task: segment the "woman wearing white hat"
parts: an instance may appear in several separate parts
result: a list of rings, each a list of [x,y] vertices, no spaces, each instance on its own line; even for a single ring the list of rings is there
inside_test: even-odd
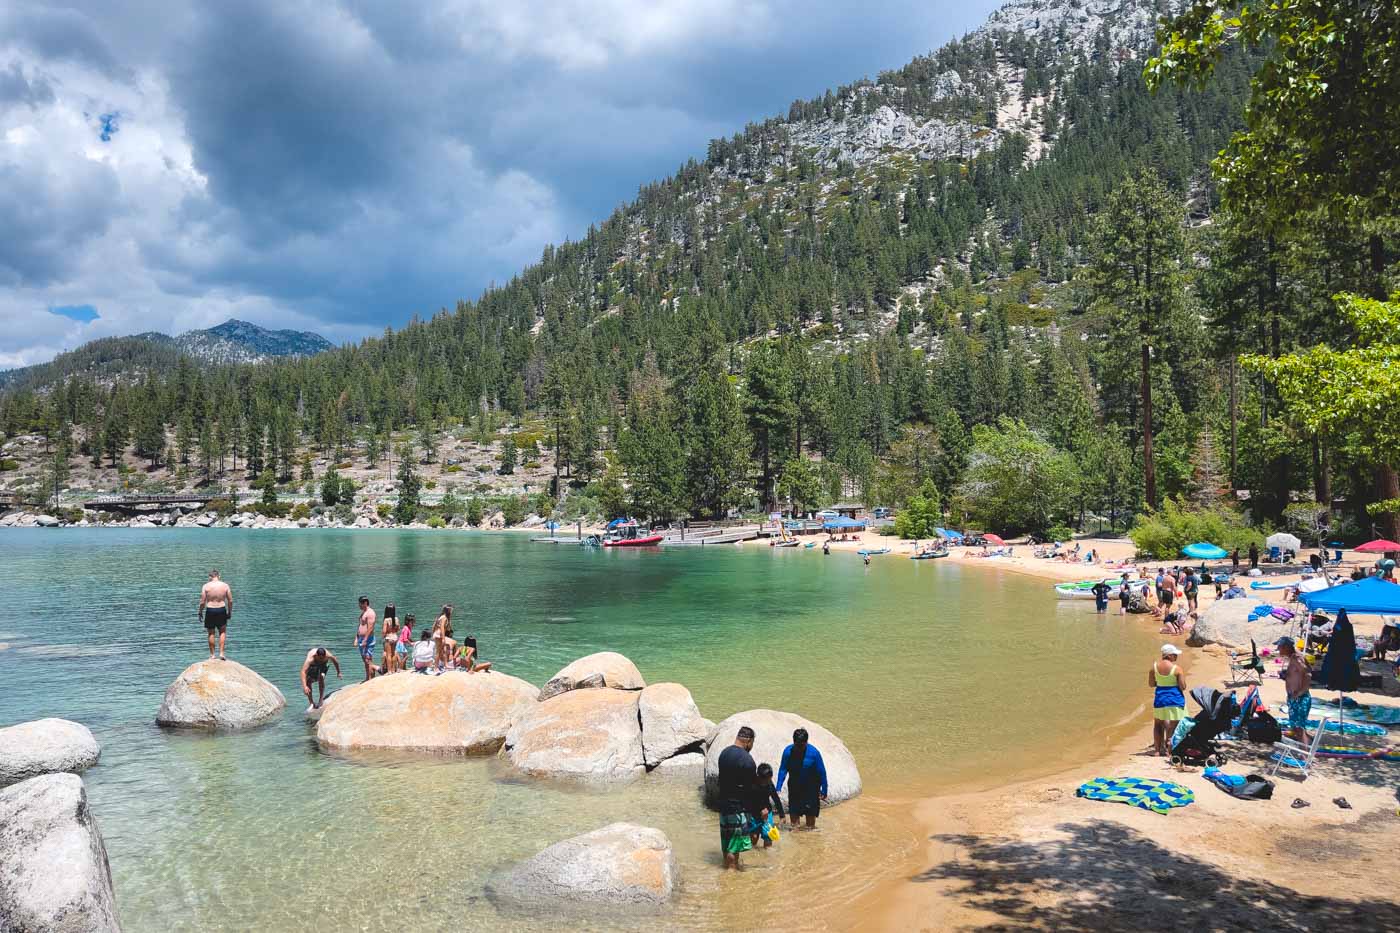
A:
[[[1169,643],[1162,646],[1160,659],[1155,662],[1149,674],[1148,683],[1154,690],[1153,714],[1154,718],[1154,747],[1157,755],[1165,757],[1170,754],[1169,742],[1178,722],[1185,717],[1185,683],[1176,661],[1182,652],[1174,645]]]

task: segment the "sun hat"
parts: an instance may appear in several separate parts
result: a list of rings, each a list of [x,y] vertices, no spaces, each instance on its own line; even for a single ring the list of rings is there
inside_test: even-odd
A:
[[[1294,640],[1284,635],[1283,637],[1278,638],[1274,644],[1276,648],[1281,648],[1285,646],[1293,646]]]
[[[1181,650],[1171,643],[1167,643],[1162,646],[1160,654],[1178,656],[1182,654]]]

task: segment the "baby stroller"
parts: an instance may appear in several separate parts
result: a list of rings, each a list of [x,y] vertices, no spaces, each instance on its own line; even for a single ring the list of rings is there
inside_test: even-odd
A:
[[[1234,696],[1209,687],[1202,686],[1191,690],[1191,696],[1202,709],[1195,717],[1184,720],[1173,737],[1171,745],[1171,763],[1177,766],[1223,765],[1227,759],[1213,739],[1232,728],[1234,719],[1241,712]]]

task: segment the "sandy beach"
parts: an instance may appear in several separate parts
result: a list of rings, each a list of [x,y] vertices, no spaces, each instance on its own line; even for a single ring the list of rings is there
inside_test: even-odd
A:
[[[1108,753],[1086,748],[1083,762],[1066,768],[1057,754],[1040,767],[1008,749],[1008,772],[989,785],[908,801],[926,844],[902,875],[853,902],[840,927],[918,930],[1037,928],[1064,930],[1143,929],[1164,926],[1193,929],[1313,929],[1340,922],[1365,931],[1400,928],[1400,901],[1393,888],[1393,833],[1400,824],[1400,764],[1319,757],[1306,781],[1287,769],[1275,777],[1275,796],[1269,801],[1237,801],[1203,778],[1200,768],[1178,768],[1151,754],[1150,695],[1144,685],[1143,703],[1105,731]],[[1129,776],[1173,781],[1194,791],[1195,803],[1164,814],[1075,797],[1075,788],[1091,778]],[[975,549],[955,548],[947,560],[966,566],[1064,581],[1114,575],[1116,569],[1033,558],[1027,546],[1015,557],[982,558]],[[1186,650],[1181,662],[1188,685],[1230,686],[1228,652],[1219,646]],[[1225,771],[1241,774],[1267,772],[1269,746],[1232,742]],[[892,552],[871,559],[907,558],[913,543],[868,534],[864,539],[832,543],[833,552],[891,546]],[[1262,695],[1276,716],[1285,696],[1278,660],[1267,659]],[[1133,555],[1127,539],[1082,541],[1114,564]],[[1365,704],[1400,706],[1400,688],[1387,674],[1384,691],[1358,695]],[[1375,635],[1381,627],[1378,618],[1354,618],[1358,635]],[[1346,553],[1343,574],[1372,560],[1367,554]],[[1157,625],[1152,616],[1127,617],[1124,624]],[[1202,610],[1213,600],[1213,587],[1201,589]],[[1336,694],[1317,688],[1314,701],[1336,700]],[[1296,581],[1300,574],[1270,574],[1270,581]],[[1151,658],[1123,659],[1146,670]]]

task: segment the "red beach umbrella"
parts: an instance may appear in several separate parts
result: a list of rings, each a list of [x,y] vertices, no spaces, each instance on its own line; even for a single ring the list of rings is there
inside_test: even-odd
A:
[[[1384,539],[1377,539],[1358,546],[1355,550],[1361,552],[1374,552],[1381,553],[1395,551],[1400,551],[1400,543]]]
[[[992,533],[988,533],[983,535],[984,540],[998,546],[1004,545],[1005,541],[998,535]]]

